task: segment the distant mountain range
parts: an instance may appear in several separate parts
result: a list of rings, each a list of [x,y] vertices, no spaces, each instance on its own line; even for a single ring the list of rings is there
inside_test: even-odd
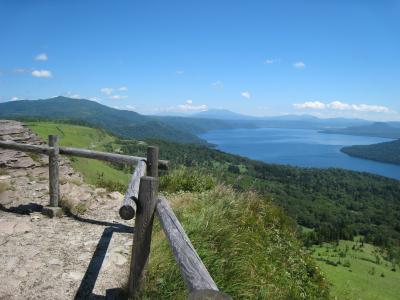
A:
[[[173,116],[150,116],[142,115],[132,111],[115,109],[95,102],[83,99],[73,99],[65,97],[56,97],[51,99],[35,100],[23,100],[0,103],[0,118],[6,119],[39,120],[57,120],[101,127],[118,136],[140,139],[151,138],[169,140],[175,142],[205,144],[206,142],[198,137],[198,134],[211,130],[218,129],[251,128],[260,128],[264,127],[277,128],[309,129],[322,130],[326,133],[335,133],[380,136],[396,138],[400,136],[400,123],[393,122],[389,124],[385,123],[373,123],[365,120],[340,118],[322,119],[308,115],[288,115],[272,117],[257,117],[244,115],[225,110],[211,110],[195,114],[189,117]]]
[[[257,127],[273,127],[282,128],[323,129],[332,127],[337,128],[343,128],[348,126],[365,125],[370,124],[373,122],[360,119],[336,118],[323,119],[310,115],[292,115],[270,116],[258,117],[241,114],[222,109],[213,109],[195,114],[191,116],[192,118],[213,119],[243,121],[247,121]]]
[[[358,126],[354,126],[343,128],[329,129],[322,131],[323,133],[338,134],[354,135],[361,136],[386,137],[384,138],[400,139],[400,123],[396,122],[387,123],[381,122],[375,122],[375,123]]]

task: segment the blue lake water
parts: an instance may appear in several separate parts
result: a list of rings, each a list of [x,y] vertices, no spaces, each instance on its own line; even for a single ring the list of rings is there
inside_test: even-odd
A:
[[[389,139],[382,138],[319,133],[317,130],[297,129],[258,128],[253,129],[214,130],[200,135],[200,137],[206,140],[210,143],[217,145],[217,149],[227,152],[271,163],[286,164],[296,166],[326,168],[331,167],[348,169],[358,171],[373,173],[393,178],[400,179],[400,166],[372,161],[348,156],[340,151],[343,146],[358,145],[365,145],[389,141]]]

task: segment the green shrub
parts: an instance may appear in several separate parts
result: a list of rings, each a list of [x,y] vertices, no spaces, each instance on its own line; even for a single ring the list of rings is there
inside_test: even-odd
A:
[[[177,192],[181,191],[190,192],[203,192],[211,189],[215,186],[215,182],[214,178],[204,172],[194,169],[190,169],[183,167],[172,171],[164,176],[160,177],[160,190],[168,192]]]

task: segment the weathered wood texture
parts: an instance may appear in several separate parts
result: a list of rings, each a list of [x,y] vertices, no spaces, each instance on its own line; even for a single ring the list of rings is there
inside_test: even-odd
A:
[[[82,157],[95,159],[102,160],[115,163],[123,163],[131,165],[135,165],[139,161],[146,160],[146,158],[142,157],[133,156],[111,153],[83,149],[68,147],[60,147],[60,154],[77,156]],[[157,162],[161,170],[162,169],[168,169],[168,161],[161,160]]]
[[[156,211],[166,236],[171,247],[176,261],[180,268],[181,273],[190,292],[197,290],[213,290],[218,291],[218,288],[209,273],[185,232],[182,226],[164,197],[159,197],[158,200]]]
[[[147,149],[147,175],[153,177],[158,177],[158,163],[157,165],[158,159],[158,155],[159,151],[158,147],[154,146],[149,146]]]
[[[196,290],[189,294],[188,299],[189,300],[232,300],[232,297],[222,292],[213,290]]]
[[[32,152],[44,154],[49,155],[50,152],[54,150],[51,147],[39,145],[22,144],[9,141],[0,141],[0,148],[10,149],[14,150]]]
[[[157,198],[158,178],[145,176],[141,178],[140,183],[137,215],[135,221],[135,231],[132,252],[133,256],[131,260],[131,266],[128,287],[130,297],[135,297],[139,292],[150,252],[150,248],[154,214]]]
[[[51,207],[58,207],[60,191],[59,193],[59,145],[58,136],[54,135],[48,135],[48,145],[54,149],[49,153],[49,184],[50,204]]]
[[[143,161],[139,161],[137,165],[133,174],[126,193],[125,194],[122,204],[119,210],[119,214],[122,219],[127,220],[134,218],[137,208],[136,204],[138,200],[139,188],[140,182],[140,178],[144,176],[146,172],[146,163]]]
[[[115,163],[121,163],[131,165],[135,165],[138,161],[147,160],[143,157],[132,156],[113,153],[110,153],[70,147],[59,147],[59,152],[60,154],[77,156],[82,157],[95,159],[107,161]],[[39,153],[49,155],[51,151],[53,151],[52,147],[41,145],[22,144],[9,141],[0,141],[0,148]],[[169,162],[165,160],[159,160],[158,165],[159,169],[167,170]]]

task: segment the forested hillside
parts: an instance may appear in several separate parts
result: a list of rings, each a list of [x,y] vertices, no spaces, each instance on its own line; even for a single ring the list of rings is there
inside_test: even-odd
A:
[[[171,126],[160,119],[142,115],[132,111],[115,109],[107,106],[102,105],[96,102],[83,99],[74,99],[63,97],[58,97],[50,99],[30,101],[26,100],[0,103],[0,118],[6,119],[33,120],[56,120],[101,127],[118,136],[122,136],[130,138],[156,138],[165,139],[177,142],[196,143],[206,143],[191,132],[196,132],[197,126],[192,130],[190,124],[186,123],[182,126],[173,121]],[[212,123],[212,125],[218,126],[223,124]]]
[[[387,142],[370,145],[358,145],[346,147],[342,148],[341,151],[351,156],[378,161],[395,164],[400,164],[400,139],[395,141]]]
[[[163,157],[170,160],[175,167],[182,165],[190,168],[194,167],[202,169],[206,172],[211,172],[222,181],[231,185],[237,190],[241,191],[254,190],[264,195],[272,195],[275,202],[280,205],[301,225],[316,229],[314,238],[317,242],[341,239],[351,239],[354,235],[363,234],[367,240],[379,245],[400,244],[400,181],[366,173],[362,173],[339,169],[326,169],[302,168],[263,163],[198,145],[182,145],[175,143],[157,140],[147,140],[148,143],[159,145]],[[129,154],[143,155],[145,147],[135,142],[119,140],[123,152]]]

